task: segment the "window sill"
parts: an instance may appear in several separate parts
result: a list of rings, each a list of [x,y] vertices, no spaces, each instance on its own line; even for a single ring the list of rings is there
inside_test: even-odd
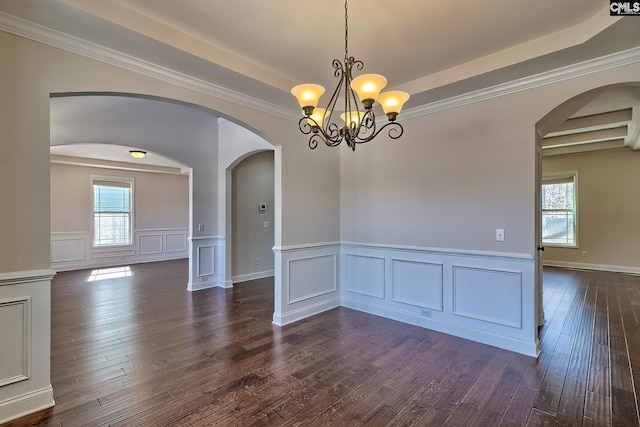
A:
[[[102,245],[98,246],[92,245],[91,248],[93,250],[100,251],[104,251],[125,250],[132,249],[136,246],[133,244],[130,244],[126,245]]]

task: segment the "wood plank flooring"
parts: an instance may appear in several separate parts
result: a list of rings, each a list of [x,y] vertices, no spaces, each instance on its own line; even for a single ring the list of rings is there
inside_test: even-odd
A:
[[[341,307],[282,328],[272,326],[273,280],[267,279],[237,284],[232,290],[213,289],[190,293],[185,290],[188,266],[185,260],[130,266],[129,276],[116,278],[103,273],[90,282],[91,270],[57,274],[52,285],[52,383],[57,406],[11,422],[9,426],[234,426],[257,425],[282,426],[385,426],[525,426],[579,425],[590,426],[638,426],[638,394],[640,383],[640,278],[622,274],[546,269],[544,275],[545,326],[541,329],[542,353],[539,360]]]

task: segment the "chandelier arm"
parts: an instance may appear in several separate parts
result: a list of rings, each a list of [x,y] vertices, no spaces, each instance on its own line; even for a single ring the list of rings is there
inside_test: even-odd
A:
[[[367,140],[368,137],[365,135],[372,133],[376,133],[376,129],[375,114],[372,110],[366,110],[362,116],[356,128],[352,129],[351,135],[351,139],[356,142],[363,140]],[[365,136],[360,136],[362,134]]]
[[[308,118],[303,116],[299,121],[299,128],[302,133],[306,135],[312,133],[313,129],[313,126],[307,121],[310,120],[317,124],[313,118],[309,117]]]
[[[338,59],[334,59],[332,62],[332,66],[334,67],[334,77],[339,78],[341,75],[343,71],[343,67],[342,63],[343,62]]]
[[[323,139],[318,135],[320,134],[313,134],[309,139],[308,145],[310,149],[313,149],[317,148],[318,144],[318,139]]]
[[[353,68],[354,67],[359,71],[363,70],[364,69],[364,65],[363,61],[359,60],[355,60],[355,58],[350,56],[349,61]]]
[[[342,86],[344,84],[346,72],[341,61],[334,59],[333,64],[335,69],[334,74],[340,80],[329,101],[326,108],[322,126],[320,130],[323,134],[326,140],[329,140],[333,143],[339,144],[342,140],[342,136],[340,134],[340,129],[335,122],[335,107],[340,95]]]
[[[358,144],[362,144],[368,142],[372,140],[386,128],[388,128],[388,136],[392,139],[398,139],[402,136],[403,132],[403,127],[400,123],[396,122],[388,122],[373,133],[369,136],[365,138],[357,138],[354,142]]]

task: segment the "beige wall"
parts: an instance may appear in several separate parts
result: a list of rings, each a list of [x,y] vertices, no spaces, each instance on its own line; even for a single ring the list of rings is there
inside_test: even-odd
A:
[[[51,232],[67,232],[90,231],[91,212],[90,197],[90,180],[92,175],[134,178],[134,230],[166,228],[187,228],[189,224],[189,176],[128,171],[58,164],[51,164]]]
[[[544,262],[593,264],[604,266],[620,266],[640,268],[640,229],[637,225],[640,217],[640,152],[626,151],[610,151],[548,157],[543,158],[543,175],[569,171],[577,171],[578,205],[578,240],[579,248],[560,248],[546,247],[544,254]],[[587,251],[587,257],[582,256],[582,251]]]
[[[274,245],[273,211],[274,205],[274,161],[273,151],[267,151],[250,156],[238,164],[232,172],[232,276],[236,278],[262,272],[272,272],[274,268],[274,255],[272,249]],[[267,208],[266,212],[259,212],[258,203],[267,203]],[[264,227],[264,222],[269,222],[269,227]],[[258,265],[254,262],[258,257]]]

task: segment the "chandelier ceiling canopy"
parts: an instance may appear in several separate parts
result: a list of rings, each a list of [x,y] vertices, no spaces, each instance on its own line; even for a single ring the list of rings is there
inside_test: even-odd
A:
[[[362,70],[365,64],[348,54],[348,1],[345,0],[345,43],[344,60],[334,59],[332,63],[335,77],[339,80],[338,84],[325,108],[317,108],[320,98],[326,90],[318,84],[302,84],[292,88],[291,93],[296,97],[303,112],[303,116],[299,121],[299,127],[302,133],[309,136],[309,147],[314,150],[320,141],[331,147],[338,146],[344,140],[349,147],[355,151],[356,145],[371,141],[383,130],[387,128],[389,137],[396,140],[403,134],[403,126],[395,120],[409,97],[409,93],[398,91],[389,91],[380,93],[387,83],[387,78],[378,74],[364,74],[354,78],[352,74],[353,69]],[[380,104],[388,119],[387,123],[378,128],[373,108],[376,103]],[[342,107],[342,112],[336,109]]]

